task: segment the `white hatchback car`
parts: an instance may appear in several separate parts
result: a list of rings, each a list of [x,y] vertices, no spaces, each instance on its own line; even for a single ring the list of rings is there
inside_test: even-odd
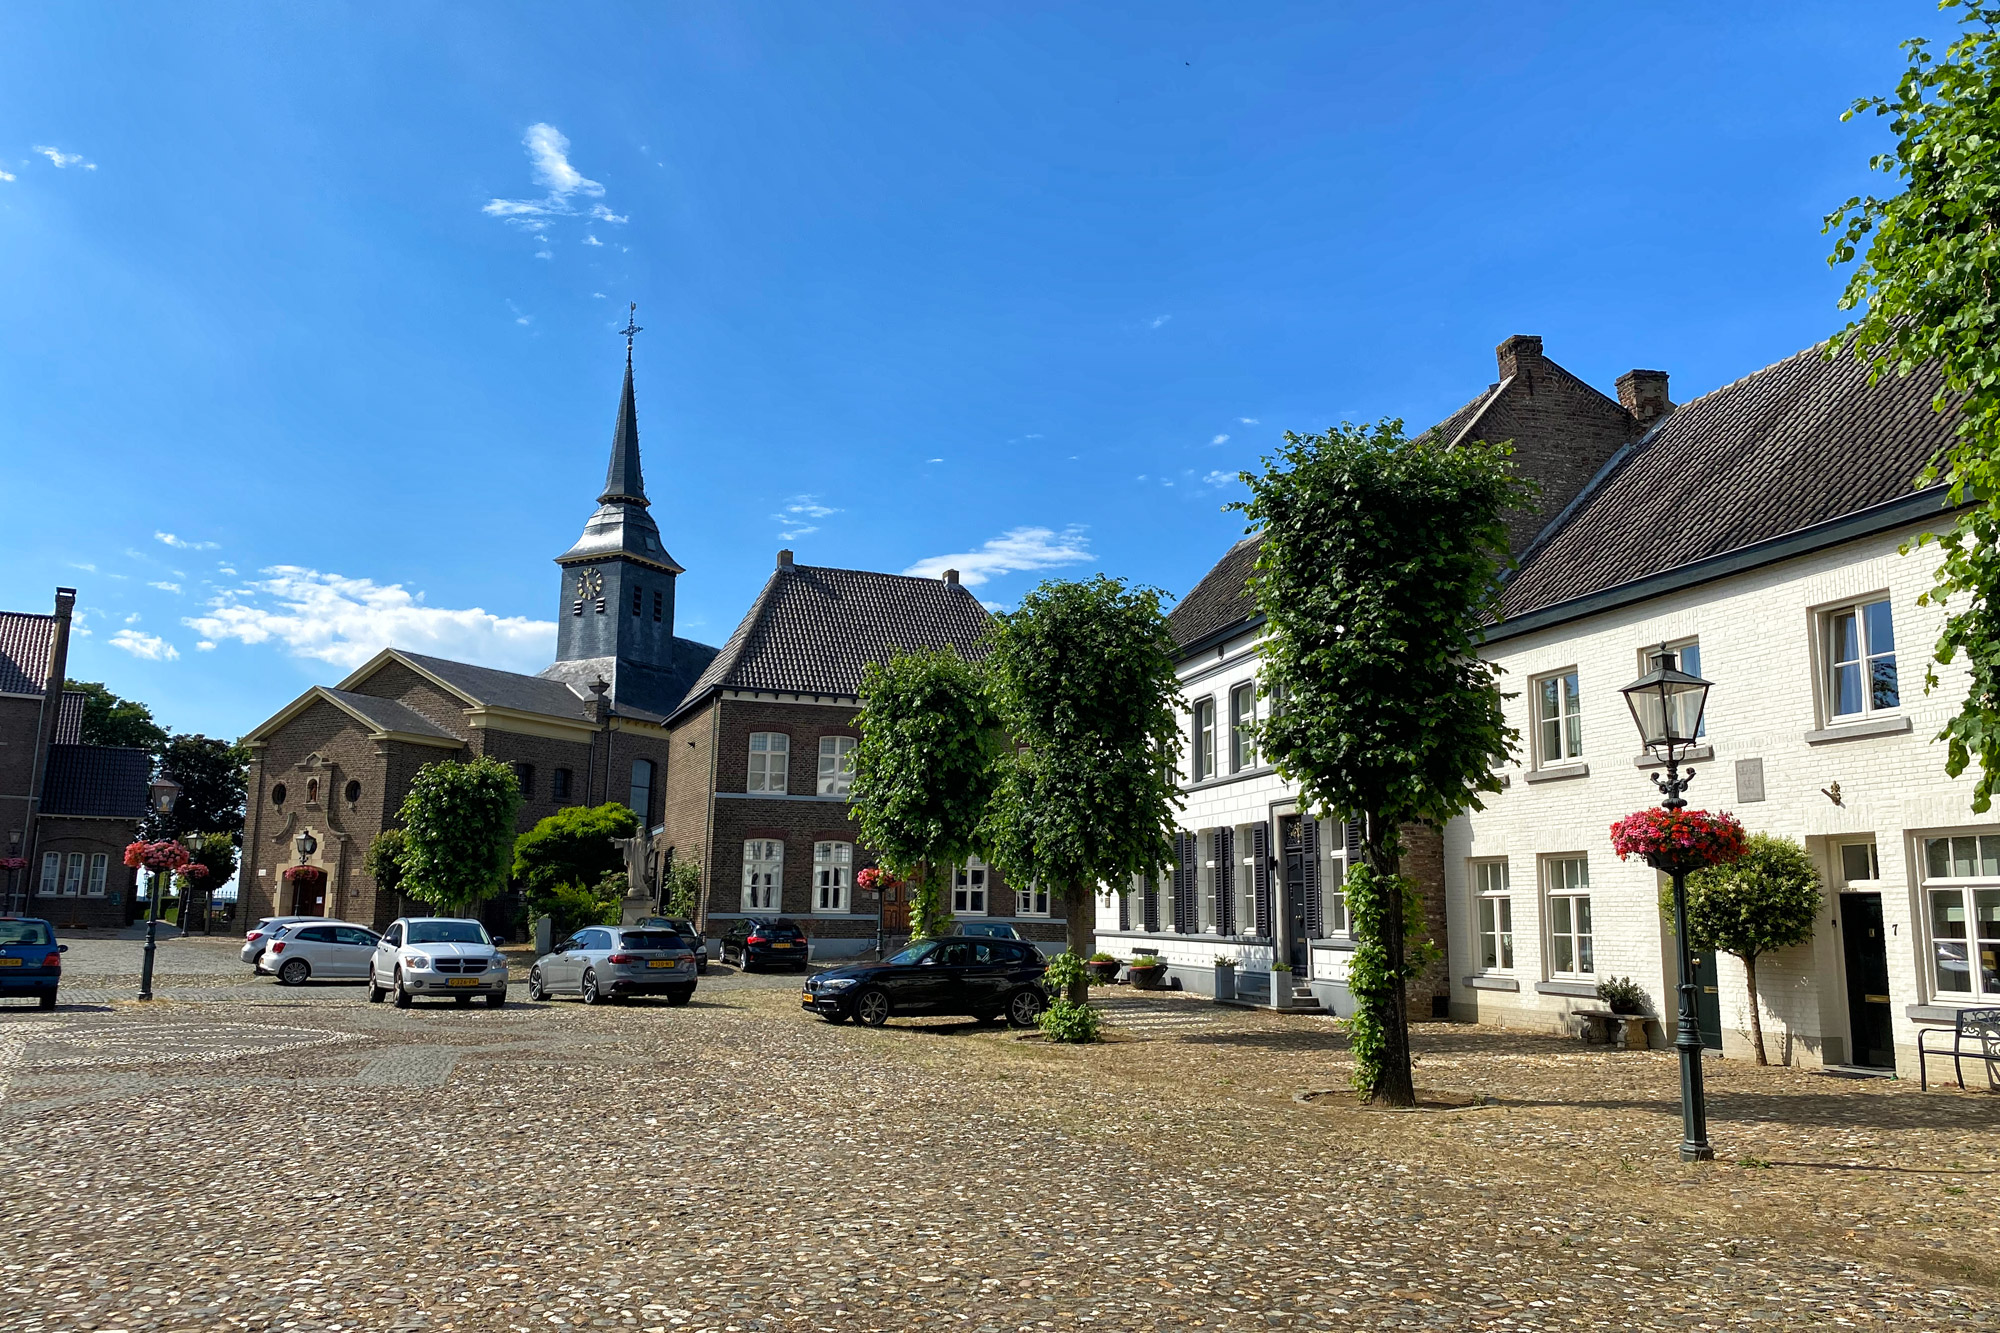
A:
[[[283,984],[297,986],[311,980],[360,980],[366,977],[380,938],[374,931],[352,923],[333,921],[303,921],[280,927],[268,938],[267,947],[255,966],[258,972],[275,974]]]
[[[507,963],[479,921],[453,918],[405,918],[394,921],[382,936],[368,968],[369,1002],[379,1002],[393,992],[396,1007],[408,1008],[417,996],[446,996],[467,1005],[475,995],[484,995],[488,1006],[499,1007],[505,1003],[508,980]]]

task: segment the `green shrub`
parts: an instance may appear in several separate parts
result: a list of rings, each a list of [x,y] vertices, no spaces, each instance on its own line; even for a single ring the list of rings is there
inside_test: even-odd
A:
[[[1119,961],[1115,956],[1101,950],[1092,954],[1088,961],[1093,964],[1114,963]]]
[[[588,926],[616,924],[622,903],[624,875],[617,875],[614,885],[609,877],[594,888],[576,884],[562,884],[549,891],[532,893],[529,900],[530,911],[550,916],[555,940],[559,941]],[[608,894],[604,891],[608,884],[614,890]]]
[[[1066,995],[1073,986],[1080,981],[1087,985],[1100,984],[1078,956],[1066,951],[1052,957],[1047,964],[1043,979],[1044,988],[1050,995]]]
[[[1091,1043],[1099,1040],[1100,1017],[1097,1011],[1087,1004],[1080,1004],[1065,998],[1058,998],[1051,1002],[1038,1018],[1038,1025],[1049,1040],[1062,1043]]]
[[[1599,982],[1597,989],[1597,997],[1608,1004],[1615,1015],[1648,1015],[1653,1012],[1651,998],[1639,983],[1629,977],[1615,977]]]

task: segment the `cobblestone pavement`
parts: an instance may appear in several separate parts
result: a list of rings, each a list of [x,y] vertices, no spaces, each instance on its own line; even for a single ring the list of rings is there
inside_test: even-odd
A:
[[[1220,1008],[1181,996],[1106,993],[1111,1043],[1069,1049],[958,1023],[828,1026],[797,1011],[795,978],[710,973],[690,1007],[528,1004],[519,987],[506,1009],[367,1006],[358,987],[253,983],[227,940],[163,944],[154,1004],[136,1004],[137,945],[85,939],[70,953],[61,1009],[0,1009],[1,1328],[8,1330],[539,1330],[575,1327],[671,1330],[1470,1328],[1485,1329],[1835,1327],[1912,1330],[2000,1326],[1999,1097],[1836,1080],[1799,1071],[1711,1065],[1716,1165],[1679,1166],[1673,1059],[1437,1023],[1418,1030],[1421,1084],[1502,1099],[1468,1112],[1393,1113],[1296,1095],[1344,1083],[1344,1042],[1330,1020]]]

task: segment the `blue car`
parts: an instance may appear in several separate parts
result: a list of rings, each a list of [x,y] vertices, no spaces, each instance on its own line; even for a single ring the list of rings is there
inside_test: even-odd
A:
[[[69,946],[57,944],[53,926],[46,920],[12,916],[0,916],[0,997],[35,996],[44,1010],[55,1008],[61,971],[61,956]]]

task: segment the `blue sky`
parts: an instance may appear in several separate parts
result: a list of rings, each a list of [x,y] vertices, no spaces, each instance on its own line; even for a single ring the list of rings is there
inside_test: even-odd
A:
[[[1601,389],[1633,365],[1667,370],[1682,402],[1825,337],[1838,323],[1820,216],[1859,188],[1882,126],[1837,120],[1852,97],[1892,86],[1904,37],[1949,30],[1927,1],[1756,5],[347,5],[5,6],[0,24],[0,606],[42,611],[57,583],[78,586],[84,617],[71,672],[148,702],[169,726],[231,737],[388,643],[532,671],[552,656],[557,555],[592,511],[613,427],[626,301],[639,301],[638,397],[648,488],[680,578],[680,632],[720,643],[788,544],[803,562],[898,570],[961,566],[1000,605],[1048,575],[1107,572],[1183,593],[1242,530],[1220,507],[1281,431],[1395,414],[1426,426],[1494,378],[1493,345],[1519,331]]]

